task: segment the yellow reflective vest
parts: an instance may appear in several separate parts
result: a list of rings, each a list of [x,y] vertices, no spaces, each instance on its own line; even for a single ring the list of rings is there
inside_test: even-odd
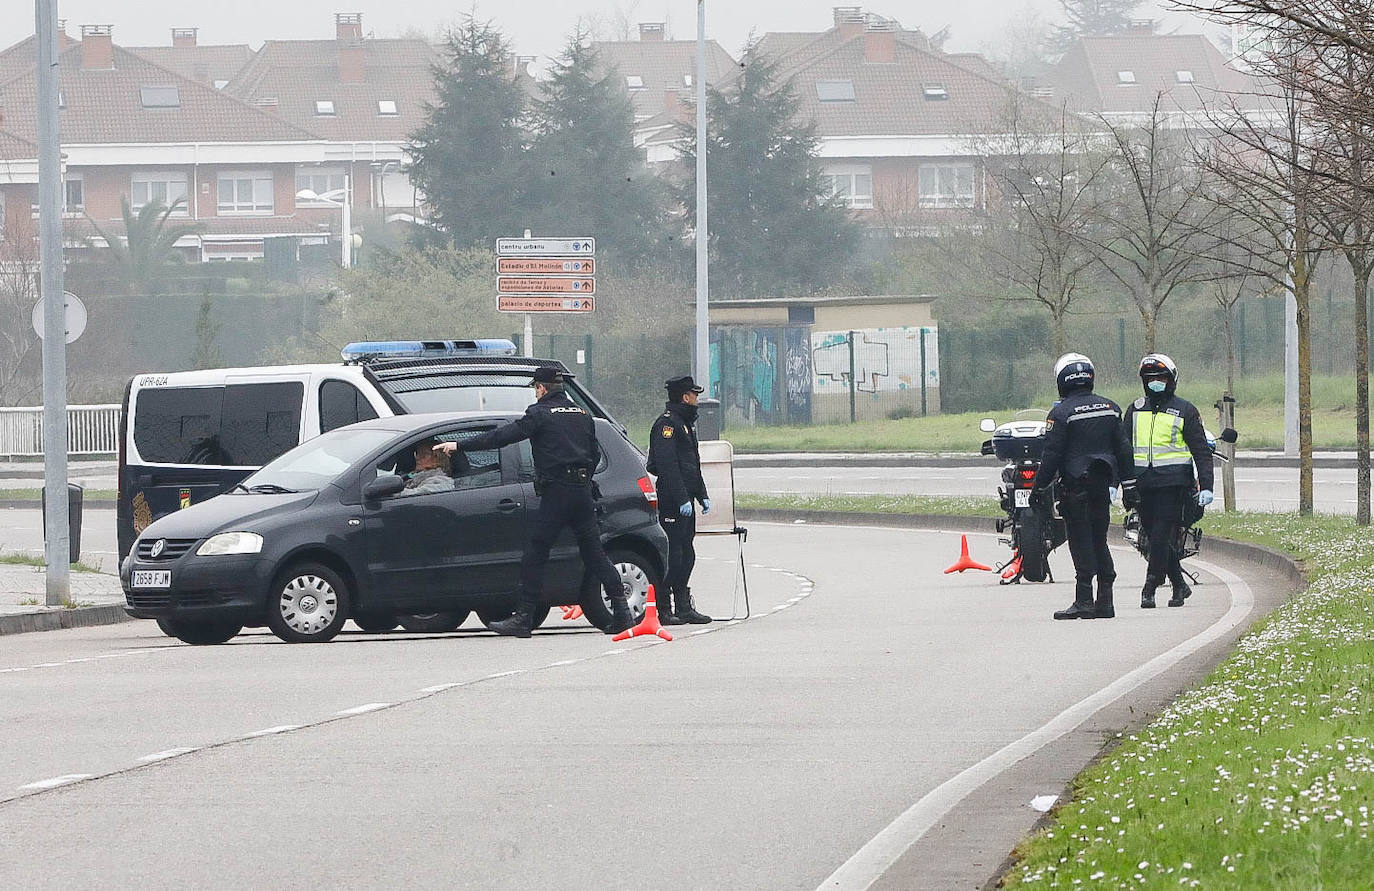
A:
[[[1157,403],[1145,398],[1137,399],[1128,410],[1125,425],[1138,482],[1143,488],[1198,485],[1210,490],[1213,479],[1213,463],[1200,416],[1196,407],[1173,395]]]

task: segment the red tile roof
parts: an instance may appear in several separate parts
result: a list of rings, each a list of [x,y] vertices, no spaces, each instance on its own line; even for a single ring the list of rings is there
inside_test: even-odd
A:
[[[432,68],[439,58],[436,49],[421,39],[367,39],[362,41],[364,83],[343,83],[339,70],[340,41],[334,40],[267,41],[225,91],[249,103],[262,103],[275,99],[275,105],[261,105],[275,116],[335,141],[380,141],[405,143],[424,120],[424,105],[435,97]],[[316,115],[317,100],[333,101],[334,116]],[[379,100],[396,101],[397,115],[379,115]]]
[[[695,95],[695,88],[684,81],[685,74],[695,78],[696,68],[696,41],[637,40],[633,41],[602,41],[594,44],[605,70],[616,69],[622,78],[636,76],[642,79],[643,90],[628,90],[638,119],[656,116],[665,110],[665,95],[667,91],[684,91],[684,98]],[[732,74],[736,66],[735,60],[715,41],[707,41],[706,79],[709,86]]]
[[[156,46],[148,47],[124,47],[128,50],[162,67],[175,72],[188,79],[212,85],[218,81],[232,81],[254,56],[252,49],[246,44],[234,45]]]
[[[78,43],[61,52],[59,78],[64,105],[60,120],[63,144],[144,144],[289,141],[318,141],[318,134],[290,124],[210,87],[190,80],[118,46],[113,47],[114,69],[88,70],[81,68],[82,49]],[[0,103],[5,109],[6,128],[23,139],[36,142],[35,74],[32,67],[0,86]],[[172,108],[144,108],[140,89],[151,86],[176,86],[180,105]]]

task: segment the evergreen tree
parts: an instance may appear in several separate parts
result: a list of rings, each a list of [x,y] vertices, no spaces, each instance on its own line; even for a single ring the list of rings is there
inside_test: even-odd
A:
[[[718,294],[756,295],[815,292],[842,280],[851,267],[858,233],[844,209],[825,197],[817,155],[819,141],[814,124],[796,122],[798,102],[790,84],[775,85],[776,66],[751,47],[745,54],[739,76],[721,90],[709,89],[707,141],[709,240],[712,291]],[[690,175],[680,195],[693,225],[696,217],[695,139],[681,153]]]
[[[658,180],[649,172],[642,152],[633,145],[634,108],[615,71],[603,71],[598,53],[582,31],[573,34],[554,66],[549,80],[541,85],[542,97],[534,102],[534,157],[540,174],[530,224],[543,234],[588,235],[596,236],[600,253],[611,256],[618,265],[640,265],[662,256],[677,240],[668,236],[666,195]]]
[[[525,96],[515,76],[514,58],[504,37],[488,23],[479,22],[469,15],[447,35],[443,61],[434,67],[437,100],[426,108],[427,120],[413,136],[412,161],[408,168],[409,176],[426,197],[435,224],[459,247],[478,245],[489,247],[497,236],[518,235],[529,224],[520,217],[527,206],[531,170],[523,127]]]
[[[1128,29],[1132,20],[1132,15],[1141,4],[1143,0],[1059,0],[1067,23],[1057,28],[1054,42],[1060,51],[1067,50],[1074,42],[1083,37],[1111,36],[1123,33]]]

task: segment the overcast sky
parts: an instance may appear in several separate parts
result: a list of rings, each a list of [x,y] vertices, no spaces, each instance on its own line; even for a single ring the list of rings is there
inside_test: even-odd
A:
[[[199,27],[201,43],[248,43],[256,46],[268,38],[332,38],[335,12],[362,12],[365,29],[379,37],[396,36],[411,29],[434,35],[474,6],[471,0],[216,0],[58,0],[58,15],[68,21],[68,31],[76,37],[80,24],[113,24],[116,43],[127,45],[166,45],[173,27]],[[667,21],[672,35],[684,40],[695,37],[696,4],[693,0],[477,0],[475,8],[479,17],[492,19],[514,42],[518,54],[546,56],[554,53],[581,17],[610,37],[618,22]],[[863,8],[932,34],[946,26],[953,27],[949,49],[978,51],[1003,35],[1008,22],[1023,20],[1031,9],[1053,20],[1059,14],[1059,0],[874,0]],[[858,5],[857,0],[842,4],[827,0],[707,0],[708,34],[736,55],[752,31],[822,31],[830,26],[835,5]],[[0,41],[5,47],[33,33],[32,4],[4,0],[10,11],[0,19]],[[1142,4],[1141,17],[1166,17],[1154,0]]]

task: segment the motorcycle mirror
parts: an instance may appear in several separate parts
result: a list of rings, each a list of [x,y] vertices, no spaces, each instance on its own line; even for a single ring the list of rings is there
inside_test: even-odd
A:
[[[1238,440],[1238,432],[1233,428],[1228,427],[1223,430],[1220,436],[1220,440],[1229,444],[1235,444]]]
[[[979,428],[981,432],[990,433],[995,432],[997,425],[995,419],[991,418],[985,418],[980,421]]]

